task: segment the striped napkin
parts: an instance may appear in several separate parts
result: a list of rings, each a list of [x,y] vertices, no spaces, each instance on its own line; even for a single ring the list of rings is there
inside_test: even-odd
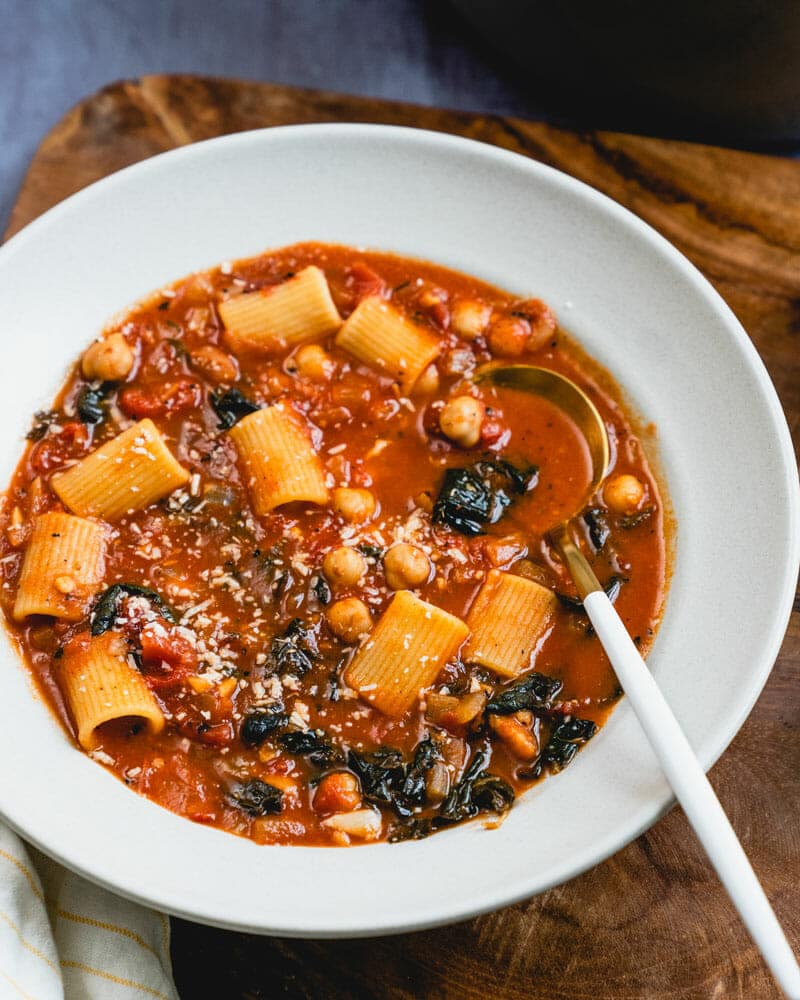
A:
[[[0,997],[15,1000],[179,1000],[172,977],[169,949],[169,922],[165,915],[124,900],[80,878],[32,849],[0,822]]]

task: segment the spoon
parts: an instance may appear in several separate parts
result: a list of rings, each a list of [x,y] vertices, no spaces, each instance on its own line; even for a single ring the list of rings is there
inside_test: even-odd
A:
[[[549,533],[572,577],[589,618],[602,645],[675,794],[744,923],[782,990],[792,1000],[800,1000],[800,969],[775,914],[722,807],[675,716],[589,564],[569,532],[569,520],[554,527]],[[528,365],[485,367],[477,372],[475,382],[531,393],[547,399],[569,415],[587,442],[592,463],[592,478],[587,497],[592,496],[606,477],[610,456],[606,425],[589,397],[569,379],[550,370]]]

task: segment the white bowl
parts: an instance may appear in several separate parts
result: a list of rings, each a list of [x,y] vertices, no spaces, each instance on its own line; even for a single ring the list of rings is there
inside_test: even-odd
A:
[[[742,724],[768,676],[785,630],[798,562],[798,496],[789,434],[774,390],[752,345],[730,310],[697,271],[659,235],[615,203],[561,173],[488,145],[421,131],[360,125],[311,125],[239,134],[166,153],[114,175],[60,204],[0,249],[0,314],[5,331],[0,383],[0,482],[8,481],[32,413],[51,400],[68,364],[111,315],[162,284],[209,265],[308,238],[381,248],[446,264],[518,292],[544,297],[591,353],[614,373],[641,414],[660,428],[660,455],[679,526],[673,585],[650,665],[705,766],[711,766]],[[192,919],[242,930],[284,935],[339,936],[377,934],[425,927],[494,909],[563,882],[616,851],[653,823],[670,805],[670,792],[626,702],[568,771],[521,798],[502,827],[492,833],[473,823],[415,843],[336,849],[267,847],[189,822],[138,796],[73,747],[35,693],[11,643],[2,634],[3,697],[0,703],[0,813],[25,837],[72,869],[120,893]]]

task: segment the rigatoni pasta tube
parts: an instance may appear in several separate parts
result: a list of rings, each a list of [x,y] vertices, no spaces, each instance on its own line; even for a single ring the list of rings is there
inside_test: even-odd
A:
[[[304,501],[324,505],[330,500],[323,467],[314,449],[307,429],[300,424],[300,417],[278,405],[262,409],[243,418],[229,432],[236,446],[244,473],[244,480],[257,513],[263,515],[286,503]]]
[[[332,299],[325,275],[317,266],[309,266],[290,279],[281,284],[233,297],[219,303],[218,310],[226,329],[226,339],[233,352],[271,350],[278,346],[295,346],[308,341],[321,339],[341,327],[342,320]]]
[[[21,571],[13,614],[15,620],[20,621],[31,614],[50,615],[68,621],[78,621],[84,616],[89,600],[99,587],[103,577],[106,546],[106,529],[96,522],[61,512],[50,512],[38,516],[35,520]]]
[[[440,350],[440,343],[437,337],[414,324],[393,307],[377,297],[369,297],[361,302],[343,325],[336,338],[337,345],[364,363],[399,382],[402,391],[409,394],[421,374],[437,356]]]
[[[558,599],[553,592],[528,579],[491,569],[466,618],[471,634],[463,655],[467,661],[485,666],[504,677],[514,677],[530,666],[530,655],[549,624]]]
[[[158,702],[138,670],[129,664],[127,657],[128,645],[119,633],[107,632],[95,638],[84,632],[67,645],[58,670],[58,676],[61,687],[75,724],[78,741],[87,751],[96,748],[101,741],[97,728],[110,721],[122,718],[143,719],[152,734],[158,734],[164,727],[165,719]]]
[[[422,690],[430,685],[467,636],[468,628],[461,620],[439,608],[423,601],[408,591],[400,591],[394,597],[372,633],[359,649],[346,672],[346,681],[365,699],[387,715],[399,718],[410,708]]]
[[[132,511],[143,509],[186,483],[190,473],[179,464],[167,447],[159,431],[150,419],[143,419],[102,446],[74,466],[51,477],[51,485],[63,503],[72,511],[82,516],[92,515],[112,522]]]

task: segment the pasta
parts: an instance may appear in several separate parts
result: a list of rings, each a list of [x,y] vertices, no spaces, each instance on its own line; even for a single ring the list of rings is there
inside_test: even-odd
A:
[[[466,619],[472,633],[464,651],[465,660],[488,667],[503,677],[514,677],[529,667],[531,654],[548,626],[557,602],[553,592],[525,578],[491,569]]]
[[[304,501],[320,505],[328,504],[329,494],[321,462],[314,450],[307,431],[299,423],[299,418],[277,405],[261,409],[243,418],[229,432],[237,448],[245,474],[245,480],[257,514],[265,514],[286,503]]]
[[[346,680],[367,701],[389,716],[401,717],[418,697],[421,690],[430,685],[467,636],[468,628],[461,620],[437,607],[419,599],[409,591],[400,591],[395,596],[372,633],[358,651],[347,671]]]
[[[97,729],[109,721],[124,718],[138,718],[144,720],[151,734],[156,735],[163,729],[165,722],[163,711],[140,673],[127,662],[128,646],[123,636],[114,632],[107,632],[94,638],[83,632],[66,647],[61,663],[59,678],[64,695],[75,723],[78,741],[87,750],[95,749],[101,741]]]
[[[106,532],[103,526],[93,521],[59,512],[48,512],[36,518],[26,552],[13,611],[14,617],[18,622],[33,614],[49,615],[68,621],[79,621],[86,614],[89,599],[98,589],[103,577],[106,545]]]
[[[361,302],[343,325],[336,338],[337,345],[360,361],[399,382],[402,393],[410,393],[421,374],[436,358],[442,346],[437,338],[409,320],[397,310],[378,297],[369,297]]]
[[[294,346],[313,340],[321,339],[339,328],[342,321],[331,296],[325,275],[317,266],[309,266],[285,282],[254,292],[242,294],[219,303],[218,310],[226,329],[226,338],[233,352],[252,350],[272,350],[281,345]]]
[[[145,418],[109,441],[65,472],[54,474],[50,482],[62,502],[72,511],[82,516],[95,516],[113,522],[129,512],[143,509],[186,483],[190,474],[174,458],[152,420]]]

